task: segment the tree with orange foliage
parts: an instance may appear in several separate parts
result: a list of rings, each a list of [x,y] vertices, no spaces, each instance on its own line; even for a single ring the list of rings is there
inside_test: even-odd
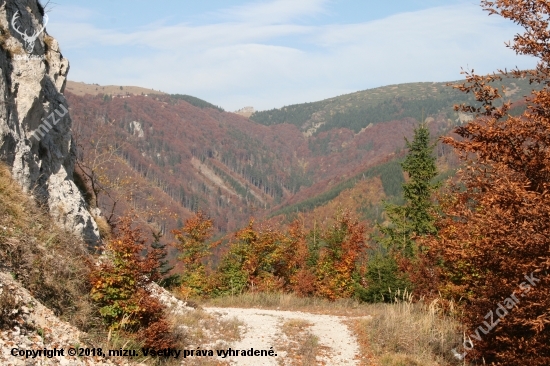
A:
[[[229,250],[222,259],[218,272],[218,293],[225,294],[240,292],[247,290],[268,292],[281,290],[285,287],[283,256],[286,247],[284,235],[269,227],[255,228],[254,219],[250,219],[248,226],[236,232],[233,240],[230,244]]]
[[[248,226],[238,231],[230,245],[228,251],[222,258],[216,277],[215,295],[239,294],[246,291],[263,292],[293,292],[300,296],[318,295],[332,300],[353,296],[361,284],[366,256],[365,227],[347,212],[338,214],[334,226],[322,233],[312,246],[299,220],[292,222],[285,233],[266,225],[256,227],[252,218]]]
[[[213,222],[203,212],[199,211],[194,216],[187,220],[181,229],[172,231],[178,243],[175,244],[180,253],[178,259],[183,265],[182,272],[179,274],[181,283],[180,290],[185,297],[193,297],[206,295],[209,290],[208,287],[209,282],[207,276],[205,264],[205,259],[211,255],[211,250],[220,242],[212,243],[207,242],[212,232]]]
[[[100,262],[91,273],[91,297],[99,306],[102,317],[111,330],[123,332],[133,335],[145,343],[147,347],[159,348],[170,347],[172,343],[168,324],[163,314],[164,308],[158,300],[151,296],[149,287],[156,278],[151,278],[151,274],[156,273],[155,269],[159,266],[154,251],[150,251],[146,257],[140,256],[145,248],[145,244],[141,237],[140,231],[132,228],[132,223],[129,217],[121,219],[117,224],[115,237],[109,241],[105,249],[105,254],[100,258]]]
[[[349,211],[337,214],[335,224],[329,229],[324,232],[322,236],[323,245],[321,249],[316,271],[317,281],[317,294],[332,300],[339,298],[347,298],[352,296],[359,285],[357,277],[358,263],[367,249],[367,245],[365,239],[365,227],[352,217]]]
[[[304,231],[301,222],[296,220],[289,225],[283,260],[286,264],[283,275],[287,280],[287,284],[286,288],[299,296],[309,296],[314,295],[316,288],[316,265],[317,248],[315,246],[315,229],[311,232],[312,244]]]
[[[456,300],[462,298],[467,337],[462,355],[488,364],[541,366],[550,364],[550,290],[549,286],[550,253],[550,52],[548,29],[550,18],[550,3],[542,0],[500,0],[481,2],[485,10],[511,20],[523,27],[526,32],[515,36],[513,43],[507,45],[519,54],[530,55],[540,59],[535,71],[498,71],[503,75],[480,76],[466,71],[466,83],[454,87],[475,96],[477,104],[456,106],[455,110],[476,114],[476,119],[455,130],[461,139],[445,138],[444,142],[453,146],[468,164],[459,174],[460,180],[441,201],[443,212],[437,219],[438,236],[429,238],[422,243],[430,249],[424,256],[425,263],[433,263],[432,271],[425,271],[429,282],[440,284],[435,289]],[[518,78],[529,77],[532,83],[542,84],[542,90],[532,92],[528,99],[526,111],[519,117],[509,116],[510,102],[502,102],[502,92],[494,86],[503,76]]]
[[[311,295],[315,289],[315,276],[313,271],[306,267],[306,262],[309,256],[306,237],[301,224],[297,221],[291,223],[287,232],[278,231],[267,225],[256,227],[252,218],[248,226],[236,232],[227,252],[222,258],[217,274],[217,283],[215,293],[219,295],[233,294],[245,291],[263,292],[286,291],[295,291],[301,295]]]

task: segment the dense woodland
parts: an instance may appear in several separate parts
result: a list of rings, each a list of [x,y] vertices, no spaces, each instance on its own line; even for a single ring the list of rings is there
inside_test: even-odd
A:
[[[418,119],[422,116],[427,116],[441,114],[452,120],[456,119],[453,106],[457,104],[468,103],[473,105],[477,103],[472,95],[459,92],[448,86],[459,82],[458,81],[446,83],[414,83],[393,85],[354,93],[318,102],[293,105],[277,109],[255,112],[250,118],[256,122],[266,125],[287,123],[295,125],[304,131],[310,127],[312,120],[322,125],[316,129],[315,134],[339,128],[347,128],[357,133],[369,125],[396,119],[412,118]],[[520,100],[529,93],[532,88],[541,89],[536,85],[531,85],[528,79],[517,79],[505,77],[498,87],[504,86],[508,96],[513,100]],[[520,114],[522,110],[511,110],[512,114]]]
[[[288,124],[264,126],[232,113],[222,112],[203,103],[197,107],[178,97],[171,96],[107,98],[100,95],[79,97],[67,93],[81,160],[81,171],[95,180],[98,191],[96,204],[108,213],[115,212],[119,215],[129,208],[139,208],[144,212],[164,210],[161,215],[144,215],[144,221],[153,221],[167,233],[196,211],[203,210],[213,218],[216,233],[226,233],[245,224],[250,215],[265,217],[283,213],[308,210],[332,200],[345,188],[352,187],[359,177],[371,177],[384,171],[383,180],[386,191],[390,196],[398,195],[399,187],[387,188],[388,180],[400,181],[403,174],[394,169],[390,171],[396,176],[390,178],[383,168],[372,169],[380,165],[403,156],[403,136],[409,136],[419,120],[411,118],[388,120],[357,134],[347,128],[335,128],[310,137],[305,136],[294,126]],[[438,113],[430,127],[434,135],[448,130],[455,124]],[[453,164],[451,149],[440,147],[437,152],[440,158]],[[109,195],[100,193],[102,186],[111,187]]]

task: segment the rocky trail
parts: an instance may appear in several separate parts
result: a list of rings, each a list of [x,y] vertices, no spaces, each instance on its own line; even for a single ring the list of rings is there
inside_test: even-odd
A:
[[[234,365],[289,365],[293,363],[286,351],[279,348],[282,344],[289,341],[281,329],[286,322],[302,322],[310,325],[307,330],[317,338],[318,346],[322,351],[315,359],[315,365],[360,365],[361,356],[359,345],[355,337],[343,322],[354,318],[342,316],[315,314],[297,311],[288,311],[246,308],[204,308],[205,311],[223,318],[236,318],[244,324],[241,340],[233,345],[233,350],[267,350],[274,349],[276,356],[272,357],[243,357],[239,356],[226,358]]]
[[[220,364],[276,366],[289,365],[369,365],[355,337],[346,324],[350,320],[369,317],[357,317],[316,314],[298,311],[290,311],[249,308],[227,308],[205,307],[203,311],[220,320],[238,319],[240,340],[231,342],[219,337],[213,344],[196,345],[200,348],[214,350],[239,350],[239,355],[213,356]],[[28,358],[10,353],[15,348],[24,355],[27,350],[56,349],[64,349],[84,347],[93,347],[82,342],[82,338],[85,334],[55,316],[52,311],[41,304],[8,273],[0,271],[0,294],[11,293],[18,304],[10,315],[14,322],[9,328],[0,332],[0,365],[85,365],[96,366],[119,365],[143,365],[122,357],[112,357],[56,355],[52,358],[46,357]],[[184,314],[202,310],[190,307],[159,287],[155,285],[151,289],[152,293],[174,313]],[[197,357],[181,358],[181,364],[195,364],[200,361]],[[264,351],[265,355],[240,355],[243,350],[248,353],[252,349],[256,351]],[[312,343],[303,342],[307,338],[316,340]],[[212,330],[204,329],[208,333]]]

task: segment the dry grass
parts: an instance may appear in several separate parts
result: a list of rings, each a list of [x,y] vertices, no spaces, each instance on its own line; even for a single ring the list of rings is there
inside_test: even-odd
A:
[[[92,216],[98,227],[101,239],[106,240],[110,240],[112,236],[112,229],[107,220],[104,216],[98,216],[92,215]]]
[[[277,350],[286,352],[284,359],[280,358],[279,361],[280,364],[305,366],[318,364],[317,357],[321,350],[319,346],[319,339],[307,329],[313,324],[303,319],[290,319],[281,325],[282,334],[285,336],[279,338],[277,344]]]
[[[8,30],[5,28],[1,26],[0,27],[0,46],[2,49],[6,49],[7,45],[6,42],[11,36]]]
[[[47,65],[50,65],[52,60],[51,59],[51,58],[53,51],[54,38],[47,34],[45,34],[44,39],[44,46],[45,50],[44,51],[45,57],[45,61]]]
[[[137,341],[133,338],[123,333],[113,332],[109,332],[102,328],[96,328],[87,333],[83,334],[80,340],[86,343],[84,344],[73,344],[72,346],[77,349],[81,347],[94,348],[100,348],[103,350],[117,350],[121,349],[126,350],[135,350],[139,356],[135,357],[127,358],[128,361],[132,361],[138,363],[144,363],[152,365],[155,364],[151,360],[141,355],[141,350],[144,344]],[[113,361],[117,361],[121,357],[114,356],[105,358]]]
[[[223,319],[199,309],[178,314],[170,314],[167,319],[174,327],[173,332],[177,334],[182,346],[187,347],[196,347],[211,344],[215,344],[219,339],[228,344],[240,340],[241,336],[241,328],[244,324],[236,319]]]
[[[85,331],[99,325],[97,313],[88,297],[89,288],[88,276],[89,272],[89,257],[85,249],[85,244],[79,239],[57,227],[43,209],[34,204],[12,179],[9,170],[4,164],[0,164],[0,269],[9,272],[38,300],[51,309],[62,319]]]
[[[20,300],[16,298],[12,291],[10,291],[6,288],[0,288],[0,329],[4,329],[9,328],[17,324],[16,317],[20,309],[23,304]]]
[[[203,349],[225,349],[232,346],[232,343],[241,339],[241,331],[243,324],[236,319],[221,319],[202,310],[198,309],[180,313],[166,313],[166,317],[171,326],[171,331],[176,343],[174,348],[180,350]],[[122,332],[108,332],[103,329],[95,329],[83,337],[83,341],[90,347],[115,350],[119,349],[136,350],[140,357],[131,357],[127,360],[148,365],[155,365],[174,366],[182,364],[182,354],[179,359],[169,358],[144,357],[141,350],[144,345],[133,338],[129,335]],[[187,357],[184,365],[201,366],[230,365],[227,361],[219,360],[215,357]]]
[[[436,300],[428,304],[421,302],[413,303],[410,295],[406,294],[392,304],[369,304],[371,319],[359,319],[351,321],[351,327],[354,331],[362,348],[364,353],[372,352],[377,359],[379,364],[385,366],[416,365],[457,365],[458,361],[453,356],[451,350],[461,342],[461,336],[458,322],[449,316],[444,315]]]
[[[368,305],[353,299],[339,299],[335,301],[330,301],[325,299],[312,297],[299,297],[293,294],[287,293],[265,293],[256,292],[252,293],[246,293],[235,296],[227,296],[203,300],[199,301],[201,306],[224,307],[255,308],[296,311],[303,311],[312,313],[347,316],[362,316],[368,313]]]
[[[54,38],[47,34],[44,37],[44,41],[46,48],[46,50],[52,50],[54,42]]]
[[[172,326],[172,334],[176,337],[177,343],[176,349],[195,349],[199,347],[202,349],[225,349],[231,346],[232,343],[241,339],[241,331],[244,326],[243,323],[235,318],[231,319],[223,319],[199,309],[181,313],[171,313],[167,315],[168,320]],[[230,363],[219,360],[214,357],[190,357],[185,360],[186,365],[200,366],[221,365],[227,365]],[[181,360],[169,360],[168,365],[179,365]]]
[[[410,294],[400,294],[398,299],[392,304],[371,304],[361,303],[351,299],[344,299],[333,302],[316,298],[301,298],[291,294],[273,293],[249,293],[236,296],[223,297],[202,301],[201,306],[259,308],[297,311],[344,316],[349,316],[348,325],[355,334],[362,348],[362,361],[364,365],[398,366],[403,365],[458,365],[457,361],[450,351],[462,342],[458,321],[444,314],[437,301],[427,304],[412,301]]]
[[[6,51],[9,58],[13,58],[16,55],[20,55],[24,54],[24,51],[20,44],[12,38],[10,31],[6,28],[0,25],[0,47]]]

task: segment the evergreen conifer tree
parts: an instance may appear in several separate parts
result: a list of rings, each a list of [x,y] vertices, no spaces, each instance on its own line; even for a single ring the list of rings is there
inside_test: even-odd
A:
[[[408,173],[409,179],[403,186],[404,205],[397,205],[388,203],[384,205],[390,224],[379,228],[383,235],[380,241],[388,250],[400,252],[404,257],[413,258],[418,250],[412,237],[436,233],[434,219],[430,211],[433,209],[433,203],[431,199],[432,193],[438,188],[439,184],[432,181],[437,176],[437,170],[433,153],[434,145],[430,143],[430,134],[426,124],[421,124],[414,132],[414,137],[412,143],[405,139],[409,152],[405,160],[401,165],[404,171]]]
[[[367,290],[360,291],[360,298],[368,302],[385,301],[392,301],[391,295],[399,289],[404,290],[411,287],[410,282],[406,274],[399,271],[397,256],[409,259],[414,259],[418,251],[414,237],[421,235],[434,234],[436,231],[432,214],[433,204],[431,197],[433,192],[440,186],[432,180],[438,175],[433,154],[434,145],[430,143],[430,134],[426,125],[422,123],[419,127],[415,128],[412,142],[405,139],[409,152],[401,166],[403,170],[408,173],[409,178],[407,182],[403,184],[403,193],[404,205],[388,203],[383,204],[389,222],[386,226],[378,225],[381,235],[375,240],[381,245],[371,258],[366,276],[368,284]]]
[[[151,244],[155,257],[158,262],[158,266],[153,270],[157,273],[154,277],[158,278],[157,282],[160,286],[168,288],[173,286],[178,283],[179,277],[177,274],[172,275],[168,275],[169,273],[174,267],[169,265],[169,262],[166,258],[168,254],[167,245],[162,243],[161,244],[162,231],[152,232],[153,237],[153,241]]]

